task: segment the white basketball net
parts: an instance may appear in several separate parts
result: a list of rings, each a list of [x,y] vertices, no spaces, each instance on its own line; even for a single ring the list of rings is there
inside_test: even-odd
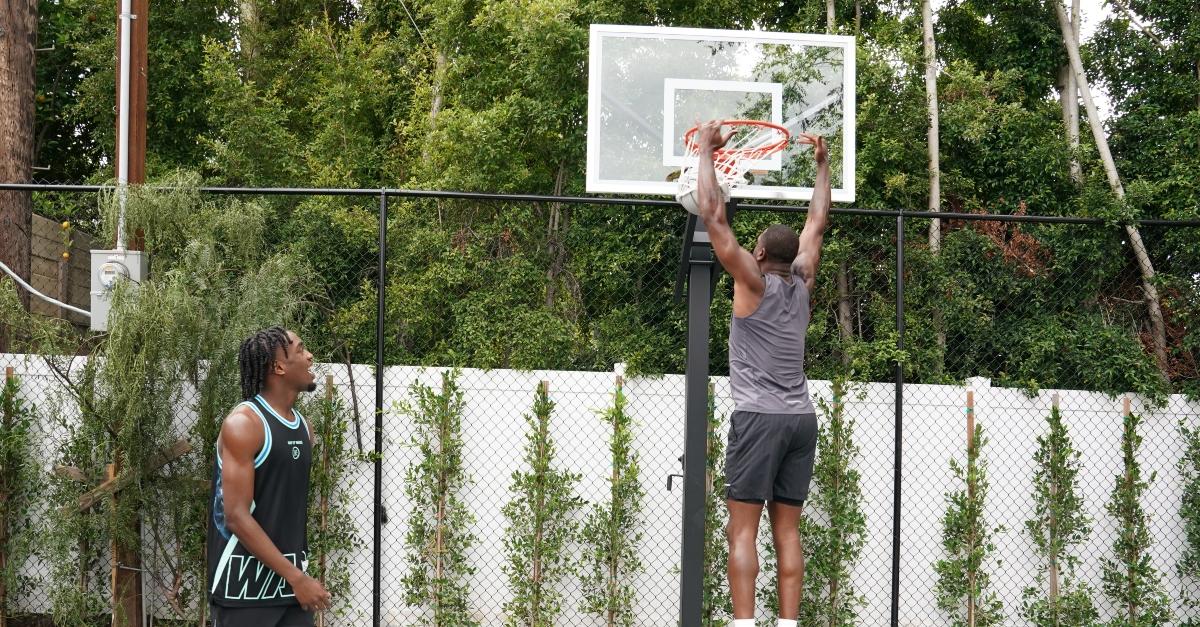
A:
[[[745,176],[755,161],[765,158],[782,149],[789,137],[786,130],[772,126],[760,126],[742,123],[735,125],[740,127],[724,148],[714,151],[713,160],[716,179],[722,190],[724,200],[729,201],[733,190],[747,182]],[[685,144],[687,165],[682,169],[678,182],[677,200],[693,213],[698,213],[695,203],[695,193],[698,188],[699,145],[689,137],[685,137]]]

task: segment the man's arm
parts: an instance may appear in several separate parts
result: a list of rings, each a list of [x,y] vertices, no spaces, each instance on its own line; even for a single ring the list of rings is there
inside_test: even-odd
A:
[[[250,506],[254,498],[254,459],[261,450],[265,437],[262,422],[245,407],[233,411],[224,421],[218,441],[218,450],[222,461],[221,478],[227,527],[247,550],[291,585],[298,601],[306,611],[326,609],[330,606],[330,595],[320,583],[306,574],[283,555],[251,514]]]
[[[805,224],[799,236],[799,248],[797,257],[792,266],[792,271],[803,279],[810,293],[814,289],[824,232],[827,227],[831,202],[830,173],[827,150],[822,137],[801,132],[796,141],[813,145],[817,169],[813,194]]]
[[[712,155],[714,150],[724,146],[732,134],[721,135],[721,121],[710,121],[701,124],[696,134],[696,140],[699,146],[698,183],[697,199],[700,217],[706,228],[715,253],[726,271],[735,279],[735,302],[739,288],[746,289],[753,295],[760,296],[764,289],[764,283],[753,255],[738,243],[726,218],[724,198],[716,178]]]

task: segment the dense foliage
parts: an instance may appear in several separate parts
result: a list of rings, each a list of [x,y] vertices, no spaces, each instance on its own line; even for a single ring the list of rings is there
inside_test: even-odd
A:
[[[20,380],[6,375],[0,387],[0,617],[13,614],[10,599],[17,599],[29,593],[29,581],[19,573],[26,560],[34,555],[42,525],[35,518],[34,507],[43,483],[38,471],[34,434],[36,421],[36,410],[22,398]]]
[[[1092,82],[1107,88],[1112,100],[1111,141],[1129,195],[1119,203],[1109,191],[1087,132],[1077,153],[1066,142],[1057,86],[1065,58],[1052,6],[1039,0],[951,0],[937,11],[943,209],[992,214],[1086,215],[1108,219],[1112,227],[945,222],[940,254],[931,255],[923,242],[927,221],[910,220],[906,353],[894,351],[894,221],[867,216],[837,216],[828,234],[810,339],[810,368],[814,377],[831,378],[854,359],[864,363],[856,379],[887,379],[896,356],[905,359],[911,382],[939,382],[984,375],[1010,385],[1144,392],[1199,391],[1200,241],[1196,229],[1142,229],[1162,286],[1171,354],[1161,369],[1146,347],[1148,323],[1136,266],[1117,220],[1200,217],[1200,81],[1196,68],[1199,21],[1193,2],[1132,0],[1103,24],[1084,50]],[[590,23],[658,24],[854,34],[858,45],[858,207],[921,208],[927,195],[920,15],[907,2],[836,0],[834,25],[826,24],[825,2],[611,2],[606,0],[281,2],[206,0],[152,5],[150,20],[149,169],[152,179],[186,168],[211,184],[413,188],[575,194],[583,192],[587,32]],[[388,362],[490,367],[607,369],[620,360],[639,372],[680,371],[683,363],[683,315],[669,303],[684,214],[659,208],[393,200],[389,216],[386,352]],[[41,2],[40,38],[55,48],[38,55],[38,163],[51,167],[38,176],[58,182],[111,178],[114,3],[91,0]],[[301,255],[319,274],[329,303],[312,341],[320,359],[370,361],[374,348],[376,200],[311,197],[264,200],[267,246]],[[40,211],[88,225],[97,221],[94,201],[49,193],[38,198]],[[739,215],[737,229],[744,242],[770,221],[798,221],[798,215]],[[1080,182],[1069,176],[1073,157],[1083,164]],[[725,368],[723,351],[715,350],[714,373]],[[727,330],[718,318],[713,338]]]

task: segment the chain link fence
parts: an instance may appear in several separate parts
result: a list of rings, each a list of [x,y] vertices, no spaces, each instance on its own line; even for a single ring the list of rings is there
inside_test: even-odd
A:
[[[535,625],[666,625],[678,620],[687,309],[676,297],[684,219],[677,206],[596,200],[342,190],[212,191],[188,196],[212,208],[228,203],[265,218],[264,245],[304,260],[311,271],[302,304],[277,314],[299,330],[319,361],[318,389],[302,405],[319,438],[311,497],[312,571],[325,578],[339,600],[322,625]],[[1186,497],[1196,491],[1195,394],[1199,259],[1189,256],[1196,224],[1143,223],[1138,232],[1155,266],[1165,324],[1156,329],[1128,229],[1084,220],[1047,221],[962,215],[940,220],[940,239],[929,240],[930,217],[855,210],[835,214],[826,238],[808,338],[807,369],[822,428],[818,468],[804,532],[810,550],[804,624],[896,624],[948,625],[970,612],[978,624],[1043,625],[1050,611],[1093,625],[1137,613],[1145,624],[1190,625],[1198,589],[1189,534],[1200,524]],[[108,376],[85,355],[102,355],[99,338],[83,333],[68,356],[26,355],[16,339],[0,365],[12,368],[23,409],[6,412],[6,434],[27,414],[36,487],[23,510],[8,509],[5,612],[18,625],[105,623],[113,612],[112,573],[139,573],[147,625],[195,625],[204,616],[203,537],[216,426],[236,398],[225,351],[176,350],[196,363],[155,374],[145,389],[164,396],[145,406],[168,416],[141,434],[153,447],[136,458],[145,475],[105,475],[125,423],[94,421]],[[732,285],[722,276],[711,306],[712,430],[705,600],[706,625],[727,622],[720,479],[731,400],[725,375]],[[803,213],[752,205],[739,210],[734,227],[746,243],[771,222],[802,225]],[[206,298],[240,299],[256,291],[250,274],[225,282],[215,276],[207,284],[185,282]],[[762,525],[759,624],[774,624],[770,539]],[[79,189],[39,192],[39,205],[70,206],[81,216],[103,201]],[[206,343],[235,338],[238,307],[212,307]],[[135,528],[137,562],[112,555],[113,536]],[[113,497],[140,503],[135,520],[124,519]],[[901,462],[899,521],[894,517],[896,461]],[[272,309],[260,303],[243,305],[247,320]],[[172,270],[190,267],[183,253],[171,257]]]

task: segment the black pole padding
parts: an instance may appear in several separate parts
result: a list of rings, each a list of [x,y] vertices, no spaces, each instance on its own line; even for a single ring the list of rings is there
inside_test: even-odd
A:
[[[712,248],[703,223],[698,220],[688,253],[688,327],[685,379],[685,427],[681,562],[680,567],[680,626],[685,627],[700,627],[702,619],[704,564],[704,544],[707,497],[707,472],[709,377],[709,347],[711,283],[715,265]]]
[[[386,286],[388,190],[380,190],[379,195],[377,314],[376,324],[375,393],[374,454],[373,563],[372,598],[372,623],[374,627],[381,626],[382,525],[385,519],[382,500],[384,376],[384,324],[386,309]]]
[[[899,619],[902,491],[903,398],[904,376],[902,360],[898,359],[895,365],[895,404],[893,503],[891,591],[891,603],[890,626],[898,627]],[[902,354],[904,347],[904,263],[905,259],[904,246],[904,218],[899,214],[896,218],[896,307],[897,353]]]

